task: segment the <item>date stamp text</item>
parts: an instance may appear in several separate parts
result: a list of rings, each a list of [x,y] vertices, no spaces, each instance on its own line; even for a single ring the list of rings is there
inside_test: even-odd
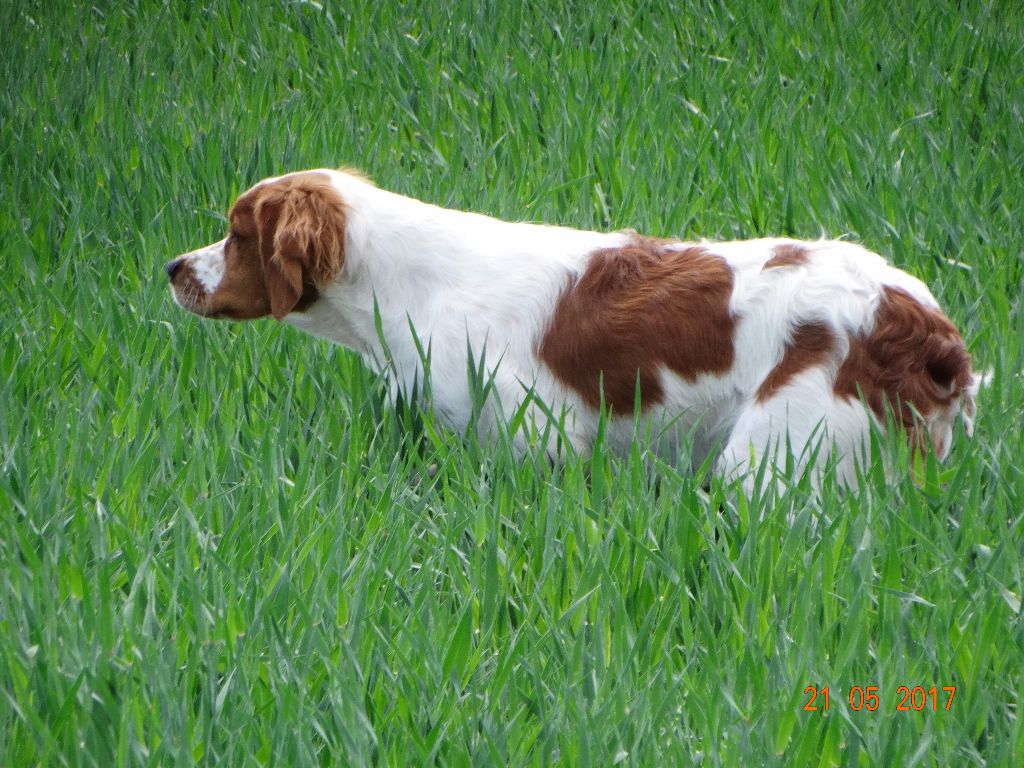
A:
[[[921,685],[910,686],[902,685],[897,687],[894,695],[886,695],[880,692],[878,686],[851,686],[845,700],[852,711],[938,712],[951,710],[957,688],[951,685],[926,687]],[[840,691],[830,691],[830,687],[821,687],[809,684],[803,691],[805,702],[802,709],[811,712],[827,712],[835,703],[831,697]]]

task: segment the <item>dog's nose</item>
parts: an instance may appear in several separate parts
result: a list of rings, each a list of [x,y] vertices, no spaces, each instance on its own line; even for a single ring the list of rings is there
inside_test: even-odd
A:
[[[166,263],[165,269],[169,279],[173,280],[175,275],[184,263],[184,259],[178,258]]]

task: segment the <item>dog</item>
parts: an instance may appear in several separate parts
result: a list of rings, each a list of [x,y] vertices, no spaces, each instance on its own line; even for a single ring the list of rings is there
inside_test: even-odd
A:
[[[624,452],[642,429],[656,436],[656,450],[672,457],[689,446],[695,466],[714,456],[716,472],[752,491],[754,471],[766,460],[776,478],[790,456],[797,471],[812,470],[815,478],[831,463],[840,482],[852,486],[869,460],[871,427],[902,429],[914,450],[948,456],[958,415],[972,435],[978,384],[964,340],[923,283],[858,245],[841,241],[802,241],[781,238],[726,242],[688,242],[640,236],[632,231],[605,233],[529,223],[511,223],[474,213],[449,210],[380,189],[355,171],[310,170],[262,180],[240,196],[231,208],[226,238],[172,260],[166,267],[176,302],[201,317],[246,320],[268,316],[356,351],[373,370],[389,369],[395,391],[409,392],[422,383],[429,356],[431,408],[454,430],[467,430],[475,411],[466,358],[471,354],[494,386],[474,426],[487,439],[513,413],[539,429],[520,429],[513,439],[522,451],[540,434],[552,458],[569,449],[586,454],[595,443],[603,410],[607,445]]]

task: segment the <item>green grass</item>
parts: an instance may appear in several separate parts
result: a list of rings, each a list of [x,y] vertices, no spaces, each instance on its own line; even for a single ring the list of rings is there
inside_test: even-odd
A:
[[[444,10],[441,3],[210,3],[79,4],[11,2],[0,5],[0,339],[0,765],[217,765],[1019,765],[1024,763],[1024,556],[1022,244],[1024,240],[1024,17],[1012,2],[914,3],[689,3],[475,4]],[[811,496],[799,482],[777,503],[733,506],[729,489],[635,453],[556,468],[441,430],[429,415],[394,410],[353,355],[267,321],[245,325],[202,323],[172,306],[161,265],[175,254],[218,237],[232,196],[265,174],[342,163],[362,168],[381,185],[417,197],[506,217],[692,237],[849,235],[928,281],[994,380],[981,396],[978,435],[920,483],[874,471],[857,494]],[[898,685],[958,686],[951,711],[895,712]],[[878,685],[880,710],[851,711],[848,690]],[[829,713],[803,711],[806,685],[831,688]]]

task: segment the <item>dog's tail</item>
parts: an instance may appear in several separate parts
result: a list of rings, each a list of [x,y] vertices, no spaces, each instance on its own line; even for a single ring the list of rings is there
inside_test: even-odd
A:
[[[965,388],[962,394],[962,401],[960,413],[964,423],[965,431],[968,437],[973,437],[976,417],[976,398],[981,388],[988,385],[991,381],[993,375],[991,369],[982,373],[972,372],[970,384]]]
[[[973,437],[976,413],[976,398],[984,378],[973,370],[971,357],[959,332],[946,316],[936,309],[926,307],[904,294],[890,293],[888,297],[891,316],[900,316],[906,335],[899,344],[912,355],[900,381],[895,383],[895,393],[900,401],[911,404],[916,412],[914,421],[923,418],[931,448],[940,460],[944,460],[952,449],[953,427],[958,417],[963,418],[966,436]],[[918,438],[917,444],[923,449],[927,443]],[[923,438],[916,426],[910,432]]]
[[[976,398],[982,378],[972,370],[971,359],[959,334],[932,333],[922,341],[921,351],[922,369],[907,371],[906,388],[913,390],[918,399],[911,402],[918,412],[914,417],[923,419],[928,441],[937,458],[944,460],[952,449],[953,427],[958,417],[963,419],[967,436],[973,436],[976,411]],[[919,426],[911,429],[911,435],[918,434],[917,444],[923,448],[926,444],[919,432]]]
[[[950,320],[935,307],[924,304],[902,289],[886,287],[876,313],[874,329],[870,336],[851,346],[851,354],[840,371],[836,391],[851,394],[861,387],[869,405],[879,419],[883,420],[887,403],[906,431],[915,449],[926,450],[929,445],[939,459],[945,459],[952,447],[953,427],[958,417],[963,418],[967,435],[973,435],[976,412],[976,396],[985,378],[973,371],[971,357],[961,336]]]

